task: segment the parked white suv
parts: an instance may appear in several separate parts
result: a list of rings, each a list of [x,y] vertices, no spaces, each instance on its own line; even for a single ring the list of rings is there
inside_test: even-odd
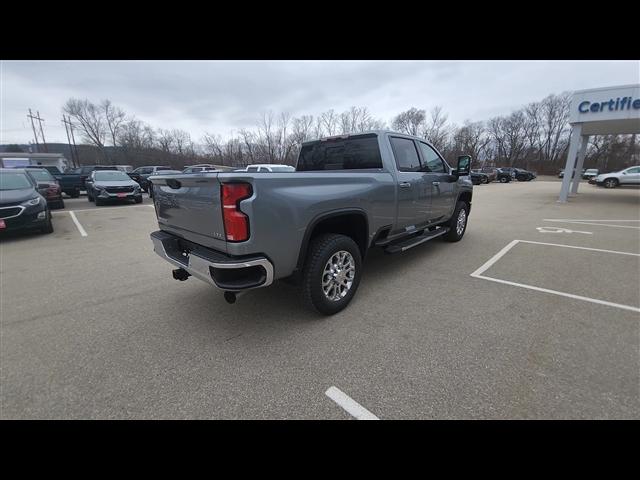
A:
[[[599,186],[603,186],[606,188],[615,188],[621,185],[640,185],[640,166],[633,166],[617,172],[606,173],[599,175],[595,178],[594,183]]]

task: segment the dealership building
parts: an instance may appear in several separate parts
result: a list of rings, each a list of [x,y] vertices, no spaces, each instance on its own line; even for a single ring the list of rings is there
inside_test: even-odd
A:
[[[569,122],[571,126],[570,142],[559,199],[560,202],[566,202],[571,194],[577,194],[589,138],[592,135],[640,134],[640,84],[576,91],[573,93]],[[575,169],[575,177],[570,173]]]

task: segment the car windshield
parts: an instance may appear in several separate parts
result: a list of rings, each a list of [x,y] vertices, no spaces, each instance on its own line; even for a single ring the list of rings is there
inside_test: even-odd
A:
[[[34,187],[33,185],[25,173],[12,173],[2,172],[0,175],[0,191],[10,190],[25,189]]]
[[[29,172],[32,176],[34,178],[38,181],[49,182],[54,180],[53,176],[46,170],[30,169]]]
[[[131,180],[129,176],[123,172],[117,170],[115,171],[96,171],[95,176],[95,181],[124,181]]]

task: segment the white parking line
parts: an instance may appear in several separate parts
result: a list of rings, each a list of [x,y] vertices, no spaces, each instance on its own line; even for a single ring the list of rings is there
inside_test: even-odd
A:
[[[81,235],[81,236],[86,237],[88,236],[85,230],[80,223],[77,218],[74,212],[75,211],[69,211],[69,213],[72,219],[75,224]]]
[[[615,254],[627,255],[640,257],[640,254],[592,248],[561,244],[519,240],[513,240],[496,254],[470,275],[475,278],[478,278],[504,284],[552,294],[585,301],[627,310],[640,313],[640,308],[633,306],[615,303],[588,297],[553,290],[539,287],[495,278],[481,275],[494,264],[514,246],[518,243],[526,243],[584,250]]]
[[[332,386],[324,393],[332,400],[351,415],[359,420],[380,420],[376,416],[358,403],[336,387]]]
[[[78,212],[96,211],[107,212],[115,209],[128,208],[132,208],[149,207],[154,208],[153,205],[147,205],[131,205],[115,206],[111,206],[103,208],[91,208],[75,210],[73,211]],[[52,211],[51,213],[55,215],[61,215],[65,213],[65,211]]]
[[[622,225],[616,225],[608,223],[593,223],[596,222],[616,222],[620,223],[631,222],[640,222],[640,220],[578,220],[556,219],[543,219],[543,221],[555,222],[577,224],[586,225],[603,226],[617,228],[621,228],[640,229],[640,226]]]
[[[595,219],[542,219],[545,221],[554,221],[575,222],[581,222],[585,221],[596,222],[640,222],[640,220],[613,220],[609,219],[605,220]]]

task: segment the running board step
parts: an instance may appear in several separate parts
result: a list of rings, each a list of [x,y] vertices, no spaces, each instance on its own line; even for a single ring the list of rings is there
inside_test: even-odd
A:
[[[428,229],[421,235],[391,244],[383,249],[387,253],[395,253],[402,252],[447,233],[450,229],[447,227],[440,227],[430,231]]]

